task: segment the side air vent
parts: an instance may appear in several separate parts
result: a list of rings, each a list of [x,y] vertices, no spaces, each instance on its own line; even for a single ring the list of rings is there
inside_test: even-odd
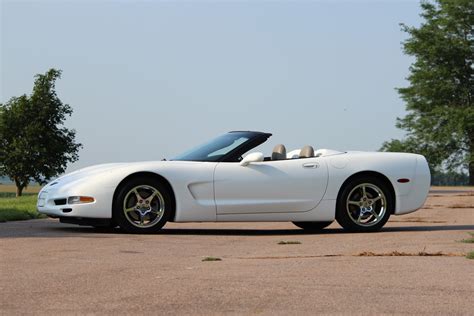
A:
[[[57,205],[65,205],[67,203],[67,199],[63,198],[65,199],[58,199],[54,200],[56,206]]]

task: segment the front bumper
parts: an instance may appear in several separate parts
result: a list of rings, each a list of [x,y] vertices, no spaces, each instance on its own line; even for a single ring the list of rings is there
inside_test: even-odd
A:
[[[52,217],[91,218],[97,218],[108,219],[112,218],[112,201],[114,192],[114,188],[105,189],[100,192],[88,192],[69,190],[65,191],[60,188],[48,187],[48,186],[41,190],[38,196],[37,208],[38,212]],[[91,203],[77,204],[68,204],[67,199],[71,196],[89,196],[94,197],[95,201]],[[56,204],[58,200],[66,200],[64,204],[58,205]]]

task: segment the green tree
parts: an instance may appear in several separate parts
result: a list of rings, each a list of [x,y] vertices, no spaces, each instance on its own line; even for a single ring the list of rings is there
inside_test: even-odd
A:
[[[39,74],[35,76],[34,88],[30,96],[24,95],[12,98],[4,104],[0,104],[0,174],[7,175],[15,184],[17,189],[16,196],[21,196],[24,189],[33,180],[43,184],[53,177],[65,171],[67,163],[76,161],[78,157],[78,152],[82,145],[75,142],[75,130],[70,130],[63,126],[66,117],[71,115],[73,111],[69,105],[63,103],[58,97],[55,90],[55,81],[61,77],[61,70],[51,69],[44,74]]]
[[[474,107],[473,103],[474,87],[474,0],[437,0],[433,2],[421,2],[423,22],[419,28],[402,25],[402,30],[409,34],[409,38],[403,43],[405,53],[415,57],[415,61],[411,66],[408,78],[409,86],[397,90],[405,102],[408,113],[404,118],[398,118],[396,126],[407,131],[407,137],[403,140],[392,140],[383,144],[382,150],[391,151],[418,152],[426,156],[433,171],[445,168],[452,170],[459,168],[469,170],[469,184],[474,186]]]

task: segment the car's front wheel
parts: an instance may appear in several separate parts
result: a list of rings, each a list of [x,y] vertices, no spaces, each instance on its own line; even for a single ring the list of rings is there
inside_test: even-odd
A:
[[[390,190],[386,183],[377,177],[369,176],[363,176],[352,180],[344,186],[338,198],[336,213],[336,220],[346,230],[358,232],[371,232],[380,230],[388,220],[394,208],[394,201]]]
[[[171,202],[170,195],[166,187],[159,181],[155,179],[146,177],[138,177],[130,180],[120,187],[114,201],[113,214],[114,219],[119,226],[128,233],[154,233],[160,230],[165,224],[169,218],[171,210]]]

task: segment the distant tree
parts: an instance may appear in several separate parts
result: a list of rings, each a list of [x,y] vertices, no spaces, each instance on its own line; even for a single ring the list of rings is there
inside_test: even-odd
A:
[[[16,185],[16,195],[21,196],[23,191],[32,180],[43,184],[53,177],[65,171],[68,162],[75,162],[78,158],[78,152],[82,145],[75,142],[75,131],[65,128],[63,124],[67,116],[71,115],[73,111],[69,105],[63,103],[58,97],[55,90],[55,82],[61,75],[61,70],[51,69],[44,74],[36,75],[32,94],[30,96],[24,95],[12,98],[4,104],[0,104],[0,174],[8,176]]]
[[[474,106],[473,102],[474,90],[474,0],[436,0],[436,2],[421,2],[423,24],[418,28],[402,25],[402,30],[411,35],[403,44],[405,53],[415,57],[415,61],[410,68],[410,74],[407,78],[411,85],[397,90],[406,103],[407,115],[403,118],[398,118],[396,126],[407,131],[407,137],[403,140],[392,140],[383,144],[381,149],[385,151],[394,151],[417,152],[426,155],[432,170],[440,170],[446,168],[450,170],[467,169],[469,174],[469,184],[474,186]]]
[[[453,171],[443,172],[436,171],[432,173],[431,178],[432,185],[444,186],[463,185],[468,185],[468,181],[469,179],[468,175],[464,173],[454,172]]]

